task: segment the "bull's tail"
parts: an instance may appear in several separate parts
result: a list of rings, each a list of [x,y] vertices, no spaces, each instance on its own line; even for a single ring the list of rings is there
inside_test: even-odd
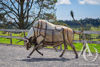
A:
[[[83,25],[79,22],[75,20],[74,15],[72,10],[71,12],[71,16],[75,22],[76,22],[80,24],[82,28],[81,32],[72,31],[76,34],[82,34],[84,30],[84,29]]]

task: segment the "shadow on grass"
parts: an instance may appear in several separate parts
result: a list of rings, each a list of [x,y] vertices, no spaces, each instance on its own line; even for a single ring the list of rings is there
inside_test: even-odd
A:
[[[33,62],[37,62],[46,61],[60,61],[65,62],[66,61],[70,61],[70,59],[62,58],[31,58],[27,59],[23,59],[19,61]]]

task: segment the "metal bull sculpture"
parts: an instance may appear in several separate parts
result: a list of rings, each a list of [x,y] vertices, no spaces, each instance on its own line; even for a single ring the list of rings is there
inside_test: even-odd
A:
[[[28,40],[32,37],[34,40],[35,45],[32,51],[29,55],[28,57],[30,57],[35,50],[42,55],[44,55],[42,53],[37,50],[41,47],[51,46],[56,47],[62,44],[64,44],[64,49],[61,55],[59,56],[62,57],[65,52],[66,48],[67,48],[67,44],[69,44],[72,48],[73,49],[77,59],[78,57],[78,55],[73,44],[72,44],[74,33],[74,31],[70,28],[63,26],[55,26],[54,29],[50,29],[46,28],[49,26],[47,24],[49,23],[45,23],[45,27],[43,29],[43,22],[44,21],[40,20],[36,23],[38,23],[36,28],[36,26],[34,26],[32,27],[29,32],[35,33],[34,34],[34,35],[30,33],[27,34],[32,36],[31,37],[27,36],[27,39],[25,44],[27,49],[31,48],[30,47],[30,40]]]

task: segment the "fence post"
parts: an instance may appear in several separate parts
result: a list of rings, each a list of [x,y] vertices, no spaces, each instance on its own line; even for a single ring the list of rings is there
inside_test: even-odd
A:
[[[25,31],[24,33],[24,38],[25,36]],[[24,43],[25,45],[25,42]]]
[[[10,43],[12,46],[12,38],[10,38]],[[12,37],[12,33],[10,31],[10,37]]]
[[[25,31],[24,33],[24,38],[25,36]]]

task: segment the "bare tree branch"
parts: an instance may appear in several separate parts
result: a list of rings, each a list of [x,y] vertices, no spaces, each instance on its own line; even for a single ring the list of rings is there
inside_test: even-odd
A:
[[[24,11],[24,15],[25,15],[25,13],[27,12],[27,7],[29,12],[32,7],[32,4],[33,4],[34,0],[32,0],[32,2],[30,1],[31,3],[30,7],[28,4],[30,3],[28,1],[26,7],[25,11]],[[28,6],[27,6],[28,5]]]
[[[10,18],[13,19],[16,23],[17,24],[18,24],[15,18],[12,17],[8,14],[12,11],[7,12],[5,9],[3,9]]]
[[[32,8],[32,3],[33,5],[34,0],[32,0],[29,10]]]
[[[42,6],[44,5],[42,5],[44,1],[44,0],[42,1],[42,4],[40,4],[38,3],[40,7],[40,9],[38,13],[37,17],[34,17],[36,18],[32,21],[31,26],[33,24],[40,15],[42,10]]]
[[[10,1],[15,9],[18,11],[18,10],[12,1],[13,0],[10,0]]]
[[[17,15],[19,14],[15,13],[17,12],[12,9],[14,8],[9,7],[9,6],[2,2],[1,4],[6,7],[10,10],[12,11]]]

